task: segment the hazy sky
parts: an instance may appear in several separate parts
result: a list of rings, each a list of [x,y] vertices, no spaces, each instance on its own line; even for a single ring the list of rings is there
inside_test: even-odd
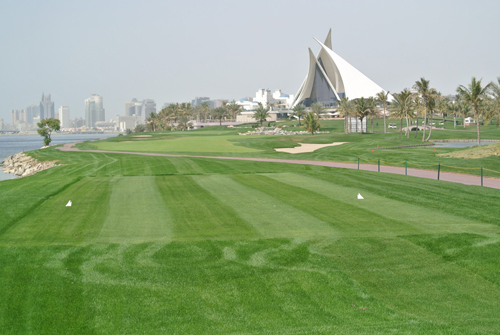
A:
[[[289,94],[296,93],[308,70],[308,46],[316,53],[320,50],[313,37],[323,40],[329,29],[333,30],[333,50],[386,90],[398,92],[423,77],[444,94],[453,93],[459,84],[468,84],[473,75],[488,83],[500,76],[500,44],[497,40],[500,29],[500,2],[491,0],[444,1],[434,0],[407,1],[401,0],[356,1],[350,0],[218,1],[125,1],[50,1],[0,0],[0,93],[0,117],[10,124],[10,111],[39,103],[42,93],[51,94],[56,109],[62,105],[70,106],[71,118],[84,115],[84,100],[94,93],[103,96],[107,119],[124,114],[124,103],[133,98],[153,98],[160,109],[163,103],[189,101],[196,96],[231,99],[253,96],[258,88],[280,89]]]

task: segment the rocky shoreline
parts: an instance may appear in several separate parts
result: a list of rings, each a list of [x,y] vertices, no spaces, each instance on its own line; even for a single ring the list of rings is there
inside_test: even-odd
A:
[[[46,169],[51,168],[58,165],[56,161],[47,161],[41,162],[36,159],[29,156],[23,153],[19,153],[8,157],[1,162],[0,165],[4,173],[10,173],[15,175],[19,177],[24,177],[29,176]]]

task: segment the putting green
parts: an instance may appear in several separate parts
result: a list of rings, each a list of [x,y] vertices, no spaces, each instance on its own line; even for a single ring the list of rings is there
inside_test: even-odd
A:
[[[230,140],[242,139],[238,136],[230,135],[217,135],[213,136],[176,137],[170,137],[162,139],[147,140],[145,139],[135,141],[109,142],[104,141],[95,143],[96,147],[100,150],[121,151],[146,152],[173,153],[187,153],[191,152],[202,153],[246,153],[259,152],[260,150],[239,145]]]

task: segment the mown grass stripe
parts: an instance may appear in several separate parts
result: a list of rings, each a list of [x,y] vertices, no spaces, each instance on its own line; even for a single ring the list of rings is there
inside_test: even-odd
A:
[[[111,193],[109,199],[109,210],[104,223],[95,241],[109,243],[138,243],[150,241],[171,241],[173,224],[170,212],[163,202],[161,195],[157,187],[155,177],[139,176],[141,177],[121,177],[115,178],[110,181]]]
[[[323,195],[335,201],[341,201],[356,206],[376,215],[408,225],[408,233],[430,233],[487,232],[496,228],[496,226],[478,221],[467,219],[450,213],[437,210],[430,208],[423,211],[421,206],[405,203],[401,201],[389,198],[384,195],[372,193],[361,187],[347,187],[336,184],[334,179],[327,181],[302,174],[290,173],[283,173],[279,174],[267,174],[265,175],[277,181],[303,188],[310,191]],[[357,193],[362,193],[365,199],[361,201],[357,199]]]
[[[266,194],[237,182],[228,175],[212,175],[208,176],[193,176],[193,179],[207,191],[221,202],[232,208],[241,217],[254,227],[261,235],[269,238],[280,237],[295,237],[308,238],[322,236],[334,236],[339,237],[340,233],[327,224],[310,215],[299,210],[292,206]]]
[[[299,187],[280,182],[264,175],[233,175],[234,180],[246,186],[257,189],[282,202],[290,205],[316,218],[321,221],[326,222],[339,231],[350,236],[362,236],[382,234],[383,235],[393,235],[419,231],[399,221],[391,220],[344,201],[333,199],[312,191]]]
[[[157,184],[164,201],[170,212],[175,223],[174,230],[175,239],[225,238],[254,238],[260,236],[258,232],[247,222],[240,217],[234,209],[222,203],[199,185],[189,176],[162,176],[156,178]]]

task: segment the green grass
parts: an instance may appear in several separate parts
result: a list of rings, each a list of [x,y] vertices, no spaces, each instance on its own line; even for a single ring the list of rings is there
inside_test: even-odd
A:
[[[479,175],[483,166],[483,176],[500,177],[500,156],[494,156],[478,159],[468,159],[441,157],[440,154],[454,152],[461,149],[448,148],[416,147],[393,149],[382,149],[388,147],[411,145],[421,145],[421,131],[415,139],[412,133],[409,139],[399,134],[399,130],[391,129],[387,135],[382,133],[383,120],[374,120],[380,123],[375,133],[345,135],[343,131],[343,121],[323,121],[323,130],[330,131],[329,134],[284,136],[263,135],[257,136],[238,136],[237,132],[244,132],[248,129],[217,127],[211,130],[203,129],[185,132],[148,133],[152,138],[137,138],[135,134],[109,139],[104,141],[80,144],[80,149],[95,149],[117,151],[153,152],[194,156],[225,156],[294,159],[351,162],[357,162],[359,157],[361,163],[375,164],[381,159],[381,164],[404,167],[406,161],[409,167],[436,170],[439,163],[443,172],[469,173]],[[447,122],[445,126],[446,130],[433,130],[431,139],[476,139],[475,128],[470,127],[453,129],[451,122]],[[302,143],[317,143],[324,144],[333,142],[348,142],[344,145],[323,148],[311,153],[292,154],[276,152],[275,148],[295,147]],[[493,125],[482,126],[482,139],[500,139],[500,129]],[[296,125],[296,122],[286,122],[282,125]],[[297,126],[283,129],[298,130]]]
[[[339,333],[496,334],[500,328],[500,235],[498,190],[402,176],[313,166],[200,158],[155,157],[77,152],[60,152],[52,148],[36,151],[40,159],[60,160],[63,165],[20,180],[0,182],[0,334],[122,334],[324,334]],[[192,137],[220,136],[216,130],[209,135],[200,132]],[[358,192],[366,198],[362,201],[355,199]],[[70,199],[73,207],[64,207]]]

